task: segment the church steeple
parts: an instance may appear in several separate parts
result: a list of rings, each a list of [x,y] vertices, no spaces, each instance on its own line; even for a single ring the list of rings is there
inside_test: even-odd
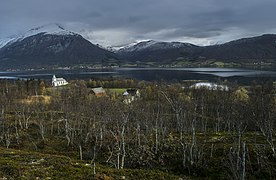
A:
[[[56,76],[54,75],[53,74],[52,81],[56,81]]]
[[[52,86],[56,86],[56,82],[55,84],[56,80],[56,77],[57,76],[53,75],[52,80]]]

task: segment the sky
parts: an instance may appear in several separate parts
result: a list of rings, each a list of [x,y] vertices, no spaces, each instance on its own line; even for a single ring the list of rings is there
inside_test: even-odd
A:
[[[57,23],[62,25],[67,29],[79,33],[94,44],[99,44],[103,46],[114,46],[118,47],[145,40],[189,42],[198,45],[206,45],[219,44],[244,37],[256,36],[268,33],[276,33],[276,0],[0,0],[0,38],[11,36],[25,32],[30,29],[51,23]]]

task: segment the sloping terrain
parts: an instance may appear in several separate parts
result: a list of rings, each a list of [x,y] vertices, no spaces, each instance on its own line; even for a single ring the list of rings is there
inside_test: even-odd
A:
[[[101,165],[97,164],[92,164],[74,160],[66,156],[58,155],[45,154],[34,152],[25,151],[12,149],[6,149],[0,148],[0,179],[102,179],[106,180],[119,179],[180,179],[180,177],[166,173],[156,170],[145,170],[125,169],[119,170]]]
[[[84,64],[94,64],[106,60],[112,59],[116,59],[116,55],[93,44],[84,38],[80,35],[66,30],[59,26],[55,26],[51,25],[50,27],[44,27],[31,30],[24,34],[4,42],[3,46],[0,50],[0,67],[10,67],[31,68],[53,66],[70,66]]]
[[[178,59],[178,58],[182,59],[183,58],[189,58],[187,59],[193,58],[194,51],[199,47],[191,44],[176,42],[164,42],[148,41],[144,41],[146,42],[141,42],[134,45],[123,48],[117,51],[118,56],[123,59],[129,61],[138,61],[147,62],[149,61],[154,62],[167,63]]]
[[[190,44],[185,43],[163,42],[147,41],[136,44],[135,45],[123,48],[117,51],[117,54],[122,58],[128,61],[138,61],[147,62],[147,61],[164,63],[165,62],[169,63],[177,61],[187,60],[192,61],[197,61],[216,60],[224,62],[235,62],[239,63],[254,62],[268,61],[269,62],[275,62],[276,58],[276,35],[271,34],[267,34],[261,36],[241,39],[233,41],[224,44],[209,46],[197,46]]]

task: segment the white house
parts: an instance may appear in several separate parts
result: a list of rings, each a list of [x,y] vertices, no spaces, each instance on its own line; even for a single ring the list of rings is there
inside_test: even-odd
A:
[[[52,81],[52,86],[55,87],[66,85],[69,83],[63,78],[56,78],[55,74],[54,76],[53,74]]]
[[[128,89],[123,93],[124,101],[122,101],[126,104],[130,104],[130,103],[138,98],[140,98],[140,94],[139,90],[135,89]]]

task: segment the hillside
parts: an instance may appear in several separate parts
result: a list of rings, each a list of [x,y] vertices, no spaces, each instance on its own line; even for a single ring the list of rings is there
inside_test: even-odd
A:
[[[191,82],[180,85],[176,84],[165,85],[154,83],[131,81],[123,85],[125,80],[70,81],[70,85],[64,87],[52,88],[45,82],[36,80],[11,82],[0,80],[0,104],[2,108],[0,122],[0,178],[15,179],[23,178],[30,179],[94,179],[149,179],[185,179],[189,178],[206,179],[272,179],[276,174],[276,155],[274,142],[275,138],[275,127],[273,118],[276,114],[275,89],[271,82],[261,85],[254,85],[246,88],[228,85],[229,89],[219,90],[210,90],[206,88],[187,88]],[[120,92],[105,88],[107,96],[98,97],[91,93],[91,88],[100,85],[114,89],[130,87],[139,89],[141,97],[137,97],[129,104],[124,101],[125,97]]]
[[[49,25],[30,30],[22,35],[12,38],[8,40],[2,41],[2,47],[0,50],[0,67],[22,68],[36,68],[52,66],[71,66],[85,64],[93,64],[101,62],[107,60],[116,60],[116,55],[93,44],[84,38],[80,35],[66,30],[60,26],[56,25]]]
[[[191,58],[193,57],[189,55],[194,53],[195,49],[199,47],[192,44],[187,43],[173,42],[160,42],[154,41],[150,40],[152,41],[146,41],[138,43],[132,46],[128,46],[118,50],[116,53],[117,53],[119,57],[125,60],[129,61],[156,62],[165,63],[169,63],[180,58],[181,59],[185,57],[186,58]],[[190,56],[186,56],[186,54],[188,55]]]
[[[249,38],[245,38],[241,39],[218,45],[206,46],[196,46],[192,44],[182,43],[177,43],[177,45],[172,42],[159,42],[149,41],[141,42],[130,47],[120,49],[117,53],[120,57],[128,61],[156,62],[163,63],[176,63],[179,61],[199,61],[203,62],[209,60],[228,62],[240,63],[269,62],[276,63],[276,35],[271,34],[267,34],[261,36]]]
[[[261,36],[249,38],[245,38],[229,42],[224,44],[204,47],[201,47],[200,50],[199,55],[208,59],[213,59],[222,60],[226,62],[237,62],[268,61],[276,62],[276,35],[271,34],[267,34]]]
[[[124,169],[120,170],[101,165],[88,162],[71,159],[70,157],[59,155],[46,154],[21,150],[0,148],[0,177],[3,179],[58,179],[94,179],[98,180],[102,179],[106,180],[121,179],[127,178],[128,179],[180,179],[180,177],[166,173],[156,170],[148,170],[128,169]]]

